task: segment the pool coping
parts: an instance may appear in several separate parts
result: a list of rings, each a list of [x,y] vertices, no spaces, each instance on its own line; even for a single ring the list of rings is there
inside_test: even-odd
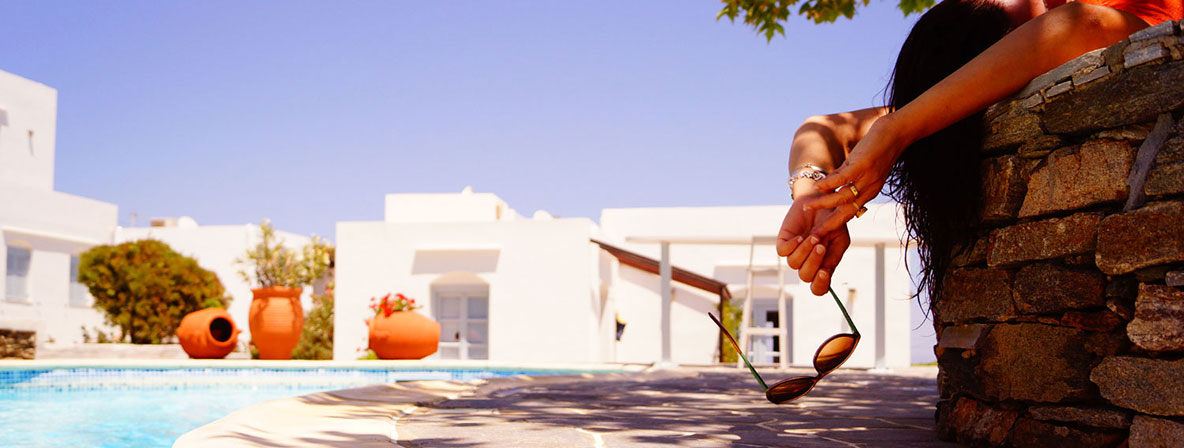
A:
[[[670,368],[651,367],[629,372],[538,376],[522,375],[463,381],[419,381],[379,384],[357,388],[324,392],[263,402],[234,412],[182,435],[174,444],[173,448],[236,447],[311,446],[401,447],[400,442],[418,446],[414,441],[400,440],[399,427],[407,425],[401,419],[447,401],[575,381],[644,380],[690,378],[709,372],[734,374],[746,379],[742,372],[730,366],[681,366]],[[848,373],[920,378],[934,378],[937,372],[935,367],[914,367],[882,371],[858,369],[841,370]],[[807,369],[796,368],[777,372],[789,374],[810,374]]]
[[[534,376],[522,375],[465,381],[443,381],[433,380],[378,384],[356,388],[324,392],[263,402],[234,412],[220,419],[187,432],[174,442],[173,448],[293,446],[399,447],[396,425],[399,419],[420,407],[465,397],[516,388],[543,385],[584,379],[621,377],[646,371],[642,369],[626,372]],[[323,434],[340,434],[343,440],[326,440]]]

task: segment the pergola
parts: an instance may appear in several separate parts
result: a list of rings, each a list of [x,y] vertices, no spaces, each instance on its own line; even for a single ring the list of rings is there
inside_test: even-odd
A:
[[[675,365],[671,360],[671,305],[672,297],[671,282],[676,281],[721,295],[720,306],[721,318],[724,302],[732,297],[725,283],[672,266],[670,260],[670,244],[699,245],[721,245],[770,246],[776,243],[776,236],[754,235],[750,237],[675,236],[643,236],[627,237],[626,241],[631,243],[660,244],[660,259],[656,260],[594,239],[591,240],[626,264],[660,276],[661,307],[660,331],[662,336],[660,365]],[[875,343],[875,367],[879,369],[886,368],[886,311],[885,250],[889,244],[896,246],[903,244],[899,239],[878,237],[853,238],[850,247],[873,247],[875,251],[875,323],[874,327]]]

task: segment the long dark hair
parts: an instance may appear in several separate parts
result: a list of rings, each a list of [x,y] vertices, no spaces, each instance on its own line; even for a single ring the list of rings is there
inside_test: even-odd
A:
[[[979,154],[984,132],[981,111],[914,143],[905,150],[895,164],[887,181],[887,194],[902,204],[910,239],[918,246],[921,268],[918,295],[927,292],[931,307],[940,299],[941,279],[951,263],[955,251],[968,247],[973,240],[975,227],[978,223],[981,198],[979,168]],[[1012,27],[1007,15],[999,5],[985,0],[945,0],[933,7],[918,20],[901,48],[888,89],[888,106],[893,110],[901,108],[1002,38]]]

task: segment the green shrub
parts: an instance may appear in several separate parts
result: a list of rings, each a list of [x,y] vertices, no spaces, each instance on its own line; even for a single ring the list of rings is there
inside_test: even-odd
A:
[[[720,320],[733,335],[738,336],[743,311],[742,306],[736,298],[725,302],[724,309]],[[734,347],[725,339],[727,338],[720,333],[721,342],[720,346],[723,354],[722,358],[724,363],[734,363],[739,360]]]
[[[299,251],[284,246],[284,239],[277,235],[269,220],[264,219],[260,226],[261,234],[260,242],[247,250],[245,256],[235,260],[236,264],[244,268],[238,271],[244,281],[262,288],[277,286],[286,287],[302,288],[312,284],[327,273],[333,256],[333,246],[319,237],[313,236],[312,241]]]
[[[300,340],[292,354],[292,359],[329,360],[333,359],[334,305],[334,296],[331,289],[326,294],[313,296],[313,306],[307,315]]]
[[[208,307],[225,307],[231,299],[225,295],[222,284],[214,273],[200,267],[195,260],[177,253],[166,244],[155,240],[141,240],[114,245],[104,245],[95,247],[80,255],[79,281],[86,286],[95,300],[94,307],[104,313],[107,323],[121,330],[120,341],[128,340],[132,343],[160,344],[174,336],[176,329],[184,315]]]

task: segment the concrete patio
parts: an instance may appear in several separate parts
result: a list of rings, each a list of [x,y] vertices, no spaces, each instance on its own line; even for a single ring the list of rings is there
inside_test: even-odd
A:
[[[780,407],[768,403],[747,371],[723,368],[684,368],[633,373],[566,376],[512,377],[466,383],[432,381],[379,385],[272,401],[239,411],[184,435],[175,443],[177,447],[221,446],[254,447],[289,446],[515,447],[778,446],[792,447],[955,446],[938,440],[933,429],[936,395],[936,367],[918,367],[887,373],[843,371],[828,376],[807,398]],[[788,371],[767,371],[768,381],[811,372],[799,369]]]

